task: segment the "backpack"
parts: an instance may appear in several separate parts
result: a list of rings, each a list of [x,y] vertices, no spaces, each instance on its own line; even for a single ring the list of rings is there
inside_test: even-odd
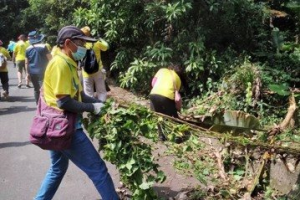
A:
[[[4,53],[0,53],[0,69],[4,69],[6,67],[7,63],[6,58],[3,54]]]
[[[99,69],[99,65],[94,51],[91,47],[91,49],[87,49],[86,55],[85,56],[81,62],[81,64],[80,64],[82,68],[83,68],[86,73],[91,74],[96,73]]]

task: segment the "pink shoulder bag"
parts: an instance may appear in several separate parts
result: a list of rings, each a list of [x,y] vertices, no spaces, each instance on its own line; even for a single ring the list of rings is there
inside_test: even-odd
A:
[[[75,126],[77,117],[77,113],[67,111],[63,111],[59,110],[47,105],[44,99],[43,87],[40,90],[40,97],[38,103],[36,115],[33,120],[30,130],[30,142],[38,146],[43,149],[48,150],[62,150],[69,149],[72,141],[72,137],[75,132]],[[72,81],[75,88],[79,89],[78,88],[73,77]],[[66,60],[66,62],[72,73],[72,68]]]
[[[75,131],[75,126],[77,115],[78,114],[66,111],[61,111],[52,107],[48,106],[44,100],[43,90],[41,87],[40,97],[38,103],[36,115],[33,120],[30,130],[30,142],[38,146],[43,149],[48,150],[64,150],[69,148],[72,140],[72,136]]]

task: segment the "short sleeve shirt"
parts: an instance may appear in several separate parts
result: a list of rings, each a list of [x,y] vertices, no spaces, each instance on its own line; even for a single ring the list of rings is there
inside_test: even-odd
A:
[[[34,74],[43,75],[45,71],[48,61],[47,54],[49,54],[48,48],[47,48],[45,44],[38,44],[34,45],[30,45],[26,50],[26,57],[28,60],[29,72],[30,74]]]
[[[8,50],[7,51],[4,47],[0,47],[0,53],[2,53],[6,58],[10,60],[11,58],[9,53]],[[8,72],[7,66],[6,66],[2,69],[0,69],[0,72]]]
[[[157,94],[168,98],[174,100],[175,92],[175,91],[174,84],[176,88],[178,90],[180,90],[181,85],[181,81],[180,78],[175,71],[167,69],[168,68],[161,68],[155,75],[156,81],[150,93],[151,94]]]
[[[82,87],[77,73],[77,64],[69,57],[60,51],[57,55],[52,58],[47,66],[44,77],[44,81],[43,85],[45,101],[50,106],[59,109],[57,106],[58,95],[68,95],[73,98],[81,102],[81,97],[80,92],[82,91]]]
[[[25,54],[27,46],[25,42],[21,40],[19,40],[16,44],[14,50],[15,56],[15,60],[18,61],[24,61],[25,59]]]

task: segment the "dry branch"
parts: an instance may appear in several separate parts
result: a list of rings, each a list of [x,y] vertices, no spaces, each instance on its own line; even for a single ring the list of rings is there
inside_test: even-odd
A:
[[[289,104],[288,113],[287,113],[285,118],[278,126],[276,125],[269,133],[270,136],[272,136],[280,133],[289,128],[293,129],[297,120],[297,115],[298,107],[295,100],[294,94],[293,92],[289,98]]]
[[[187,122],[183,120],[171,117],[160,113],[154,112],[155,115],[160,116],[171,121],[181,124],[185,124],[186,125],[193,131],[194,135],[198,136],[199,137],[220,139],[239,146],[243,146],[249,148],[259,148],[262,150],[268,151],[271,153],[287,153],[293,155],[300,156],[300,146],[280,146],[280,145],[264,143],[259,141],[252,141],[248,139],[243,136],[234,136],[227,134],[222,134],[217,132],[211,131],[207,129]],[[119,100],[119,106],[126,108],[130,107],[129,106],[128,102],[124,101],[120,102]]]

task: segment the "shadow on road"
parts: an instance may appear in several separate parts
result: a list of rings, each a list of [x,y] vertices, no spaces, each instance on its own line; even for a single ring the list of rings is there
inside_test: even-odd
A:
[[[35,99],[32,97],[28,97],[14,96],[10,96],[8,102],[35,102]]]
[[[3,148],[12,147],[16,147],[25,146],[29,144],[32,144],[28,141],[24,142],[14,142],[0,143],[0,149]]]
[[[159,186],[155,186],[153,187],[154,189],[157,193],[159,197],[166,198],[175,197],[178,193],[178,191],[174,191],[169,188],[170,187]]]
[[[26,106],[12,106],[14,107],[4,108],[0,109],[0,115],[11,114],[13,114],[21,112],[30,112],[36,110],[36,108],[29,108]]]

